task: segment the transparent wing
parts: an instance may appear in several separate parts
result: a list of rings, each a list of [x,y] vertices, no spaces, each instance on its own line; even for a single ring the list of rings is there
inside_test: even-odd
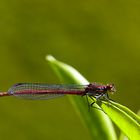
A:
[[[66,94],[37,94],[33,93],[35,94],[15,94],[13,95],[19,98],[27,99],[32,100],[46,100],[50,99],[64,96]]]
[[[22,98],[36,100],[45,100],[49,99],[63,96],[67,94],[71,94],[82,95],[86,86],[80,85],[73,85],[75,84],[69,85],[65,85],[61,84],[55,85],[44,84],[32,83],[34,84],[30,83],[19,83],[15,85],[8,90],[8,94],[12,94],[12,95]]]

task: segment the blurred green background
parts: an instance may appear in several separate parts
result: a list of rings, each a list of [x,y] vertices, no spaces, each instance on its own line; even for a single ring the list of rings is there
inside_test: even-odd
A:
[[[47,63],[45,59],[46,54],[51,54],[58,59],[71,65],[78,69],[90,82],[109,83],[115,83],[118,91],[110,98],[130,108],[135,112],[137,112],[140,106],[140,75],[140,6],[140,1],[136,0],[132,1],[128,0],[116,1],[107,1],[101,0],[97,1],[93,0],[83,1],[79,0],[75,1],[53,0],[20,0],[22,1],[15,0],[11,1],[7,0],[0,0],[0,62],[1,66],[0,73],[0,90],[5,91],[14,84],[20,82],[34,82],[59,83],[59,81]],[[67,97],[65,97],[53,100],[41,101],[31,101],[21,100],[11,97],[0,98],[0,138],[6,140],[40,140],[55,140],[78,140],[91,140],[88,132],[79,119]]]

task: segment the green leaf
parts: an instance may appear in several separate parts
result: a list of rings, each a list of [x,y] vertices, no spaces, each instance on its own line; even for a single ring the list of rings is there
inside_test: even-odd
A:
[[[128,137],[123,132],[121,132],[119,140],[128,140]],[[139,122],[139,119],[140,117],[139,117],[140,116],[140,110],[138,112],[137,115],[135,113],[132,112],[132,116],[133,114],[136,115],[135,119],[136,118],[136,121],[138,121]],[[127,108],[125,110],[127,110]],[[131,114],[130,115],[131,115]],[[138,120],[137,119],[138,119]]]
[[[101,105],[100,105],[102,108],[112,120],[120,129],[129,139],[134,140],[139,140],[140,138],[140,129],[139,116],[138,116],[130,110],[124,106],[121,105],[117,103],[112,101],[106,102],[107,101],[102,101]]]
[[[120,109],[125,112],[130,116],[139,124],[140,124],[140,117],[136,114],[126,107],[118,103],[112,101],[111,103]]]
[[[69,96],[70,100],[74,106],[77,113],[86,127],[89,131],[90,135],[91,135],[92,139],[101,140],[115,140],[117,139],[116,136],[113,126],[110,120],[106,114],[102,111],[98,109],[94,109],[94,108],[89,111],[88,109],[86,100],[84,98],[76,96]],[[59,78],[63,83],[76,84],[88,84],[89,82],[77,71],[72,67],[64,63],[57,60],[53,57],[49,55],[46,58],[47,60],[50,64]],[[95,106],[96,108],[100,108],[96,103]],[[94,102],[89,99],[88,98],[89,102]]]
[[[127,136],[122,132],[121,133],[119,139],[120,140],[129,140]]]

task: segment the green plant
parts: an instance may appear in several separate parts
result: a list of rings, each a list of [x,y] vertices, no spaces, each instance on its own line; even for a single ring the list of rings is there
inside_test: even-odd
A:
[[[117,138],[111,120],[110,122],[110,118],[120,129],[129,139],[134,140],[138,140],[140,137],[140,120],[139,116],[138,116],[126,107],[115,102],[111,101],[110,102],[104,101],[97,102],[93,105],[97,108],[101,108],[103,111],[96,109],[92,109],[88,111],[86,103],[84,99],[76,96],[69,96],[70,100],[74,106],[76,111],[79,115],[81,119],[87,127],[90,133],[92,138],[97,139],[112,140],[116,140]],[[76,70],[72,67],[64,63],[57,60],[53,57],[49,55],[46,58],[47,60],[50,64],[59,78],[63,83],[67,83],[84,84],[88,84],[88,81]],[[89,103],[93,101],[89,98],[88,97]]]

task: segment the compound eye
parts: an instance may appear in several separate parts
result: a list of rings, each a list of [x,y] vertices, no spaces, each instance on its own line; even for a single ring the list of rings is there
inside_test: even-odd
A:
[[[110,92],[115,92],[116,90],[114,84],[108,84],[107,87]]]

